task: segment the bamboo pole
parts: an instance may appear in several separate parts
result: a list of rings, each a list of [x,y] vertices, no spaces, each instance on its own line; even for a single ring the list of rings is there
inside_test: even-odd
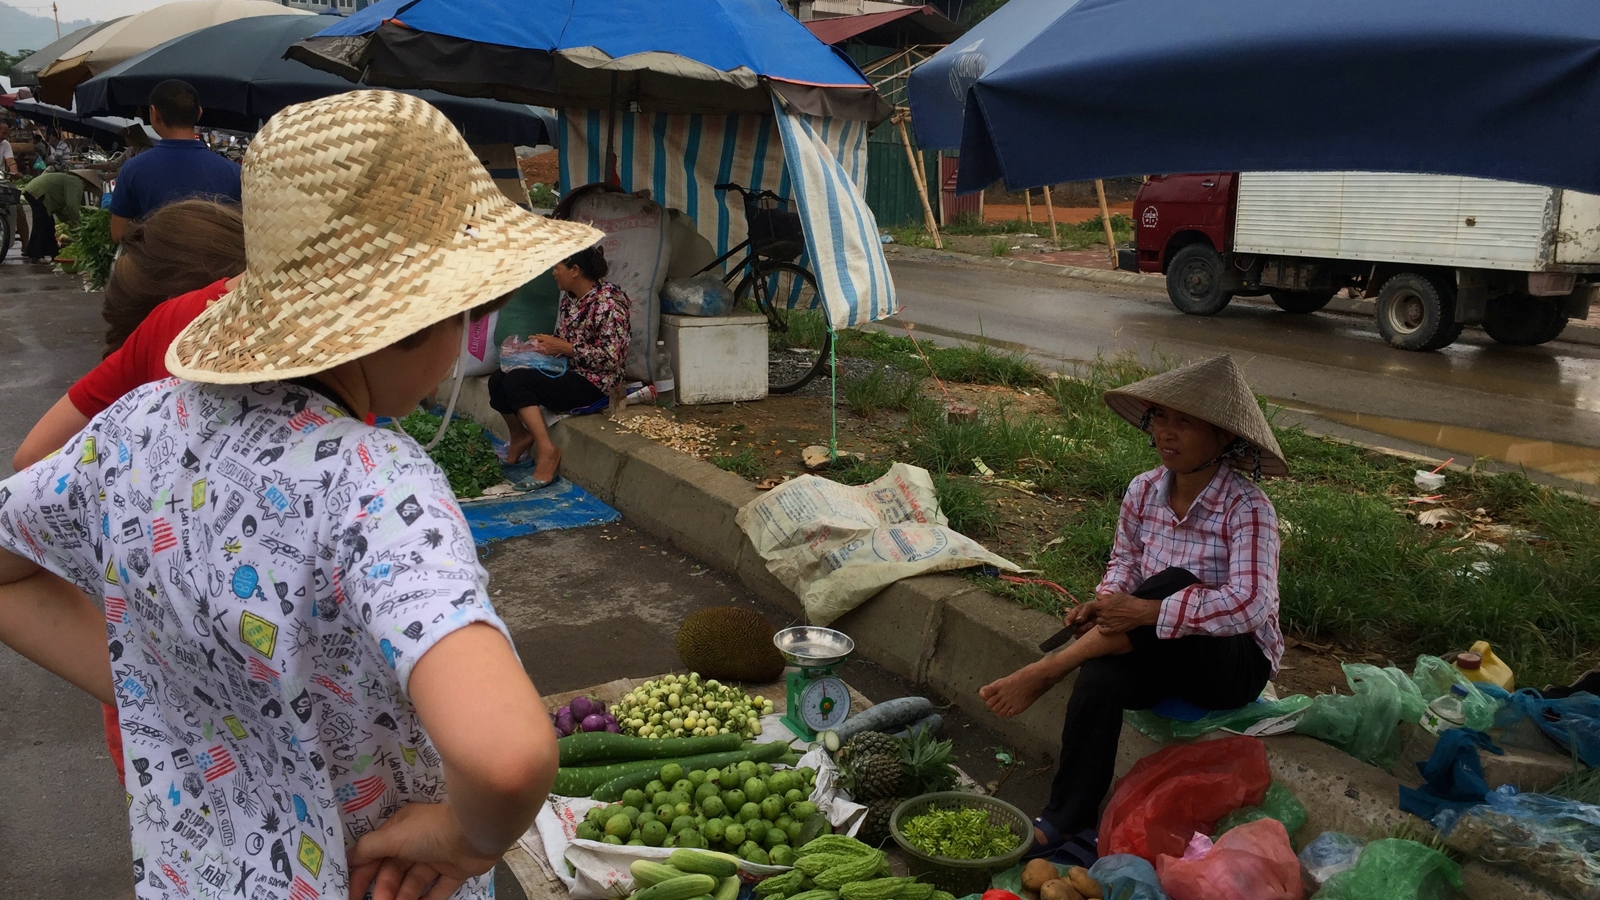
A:
[[[1031,199],[1031,188],[1024,191],[1025,210],[1026,220],[1031,227],[1034,223],[1033,213]]]
[[[1043,188],[1048,220],[1051,234],[1051,239],[1054,246],[1059,249],[1059,240],[1051,195],[1051,186],[1047,185]]]
[[[929,188],[926,172],[926,152],[919,149],[917,153],[918,164],[916,171],[924,196],[928,198],[930,207],[932,199],[942,199],[942,186],[936,191]],[[932,216],[933,236],[936,249],[943,249],[942,238],[938,229],[938,217],[929,208],[928,213]],[[939,167],[935,171],[942,171]]]
[[[1096,179],[1095,184],[1110,261],[1114,268],[1117,263],[1117,250],[1103,183],[1102,179]]]
[[[924,214],[925,226],[932,238],[936,249],[943,249],[942,240],[930,202],[924,174],[921,170],[917,156],[912,149],[906,124],[907,115],[896,116],[894,120],[902,140],[908,162],[912,171],[913,179],[918,191]]]

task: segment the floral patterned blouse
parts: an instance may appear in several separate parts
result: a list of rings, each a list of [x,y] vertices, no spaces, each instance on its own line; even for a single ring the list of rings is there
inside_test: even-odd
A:
[[[608,393],[622,379],[630,342],[630,301],[624,291],[613,283],[602,280],[596,282],[595,287],[580,298],[564,293],[558,315],[555,336],[571,343],[574,348],[570,366],[604,393]]]

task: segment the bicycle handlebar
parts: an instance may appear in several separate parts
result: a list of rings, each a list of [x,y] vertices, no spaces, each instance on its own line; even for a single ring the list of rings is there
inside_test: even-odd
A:
[[[730,190],[739,192],[747,198],[754,197],[761,199],[770,199],[787,204],[789,200],[769,190],[754,191],[736,183],[719,183],[714,186],[715,190],[721,192]]]

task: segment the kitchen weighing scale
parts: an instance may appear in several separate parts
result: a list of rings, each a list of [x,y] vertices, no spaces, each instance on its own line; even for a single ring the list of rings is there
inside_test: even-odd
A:
[[[786,673],[787,694],[786,711],[781,721],[796,736],[807,741],[814,740],[818,732],[837,728],[849,716],[850,700],[847,686],[834,673],[834,668],[853,652],[855,642],[846,635],[833,629],[812,626],[796,626],[781,630],[774,635],[773,642],[786,662],[794,668]]]

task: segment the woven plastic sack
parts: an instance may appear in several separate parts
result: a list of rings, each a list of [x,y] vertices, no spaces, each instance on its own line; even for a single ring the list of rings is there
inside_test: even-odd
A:
[[[1214,834],[1220,836],[1230,830],[1246,823],[1266,818],[1274,819],[1282,823],[1291,837],[1303,827],[1307,819],[1306,808],[1288,788],[1277,782],[1272,782],[1268,787],[1265,797],[1259,806],[1245,807],[1228,814],[1217,824]]]
[[[1153,861],[1160,855],[1181,856],[1192,835],[1198,832],[1209,834],[1217,821],[1239,807],[1261,805],[1270,782],[1265,745],[1257,738],[1237,736],[1190,744],[1167,747],[1138,761],[1117,783],[1100,825],[1098,850],[1101,856],[1128,853]]]
[[[1245,823],[1223,835],[1208,852],[1192,858],[1161,855],[1155,864],[1162,886],[1173,900],[1303,900],[1305,891],[1300,872],[1300,865],[1282,823],[1273,818]]]
[[[1427,704],[1412,679],[1396,668],[1383,669],[1367,664],[1347,664],[1342,667],[1352,691],[1352,695],[1318,695],[1296,727],[1297,732],[1326,741],[1358,759],[1389,770],[1398,758],[1401,748],[1399,721],[1419,721]]]
[[[1462,888],[1460,867],[1441,853],[1416,842],[1398,839],[1381,839],[1368,844],[1352,867],[1332,877],[1315,895],[1315,900],[1447,900]]]
[[[1307,844],[1298,855],[1302,868],[1302,879],[1313,888],[1319,888],[1334,876],[1353,867],[1364,850],[1365,842],[1352,835],[1332,831],[1324,832]]]
[[[1101,887],[1104,900],[1169,900],[1151,863],[1139,857],[1125,854],[1100,857],[1089,869],[1089,874]]]

